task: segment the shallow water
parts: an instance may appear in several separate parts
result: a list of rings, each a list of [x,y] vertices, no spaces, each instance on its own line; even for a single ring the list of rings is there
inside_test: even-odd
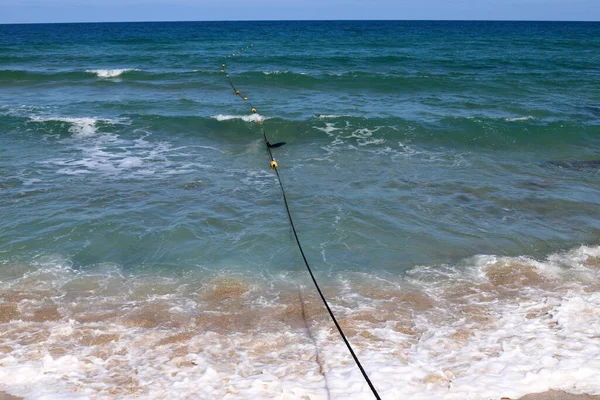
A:
[[[0,353],[2,390],[32,398],[198,398],[367,398],[371,396],[307,278],[262,141],[258,120],[272,141],[288,144],[274,150],[302,243],[327,296],[383,398],[472,399],[513,397],[550,388],[600,394],[596,379],[600,349],[599,244],[600,187],[598,180],[600,97],[597,84],[600,25],[593,23],[310,22],[232,23],[0,25]],[[237,86],[259,110],[255,115],[232,91],[219,68],[222,61]]]

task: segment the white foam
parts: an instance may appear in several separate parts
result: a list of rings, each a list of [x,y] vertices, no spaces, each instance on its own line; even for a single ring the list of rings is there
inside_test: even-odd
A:
[[[535,117],[531,116],[522,116],[524,117],[519,117],[505,118],[506,121],[512,122],[521,121],[532,120],[536,119]]]
[[[134,71],[140,71],[139,69],[131,68],[126,68],[122,69],[106,69],[86,70],[85,72],[94,74],[98,76],[100,78],[112,78],[117,77],[124,73]]]
[[[109,133],[88,137],[85,141],[68,139],[63,142],[78,152],[69,154],[69,158],[57,158],[46,162],[58,167],[55,173],[71,175],[98,174],[112,178],[119,176],[132,178],[138,176],[144,176],[158,174],[168,175],[193,173],[199,169],[205,169],[211,167],[201,162],[189,162],[184,160],[189,158],[188,152],[182,151],[189,147],[174,147],[168,142],[158,142],[146,140],[147,134],[132,140],[118,137],[118,135]],[[211,153],[219,150],[209,146],[191,146],[194,148],[204,150]]]
[[[450,371],[455,378],[441,380],[449,385],[443,399],[518,397],[530,392],[538,392],[554,389],[564,390],[575,393],[600,393],[600,385],[592,377],[600,373],[600,342],[597,333],[600,328],[600,293],[585,291],[585,285],[593,283],[583,279],[576,269],[564,268],[567,264],[595,275],[598,283],[599,271],[584,265],[593,257],[597,257],[600,247],[582,247],[571,252],[552,255],[542,262],[526,257],[513,257],[479,256],[470,260],[471,267],[466,269],[421,267],[413,272],[426,293],[439,302],[435,305],[445,312],[455,309],[442,325],[433,323],[427,318],[421,318],[422,330],[429,333],[420,339],[414,361],[420,365],[436,366],[431,370]],[[493,284],[499,286],[488,293],[477,294],[477,290],[465,290],[472,295],[459,298],[452,297],[452,305],[446,295],[463,281],[463,285],[472,289],[485,288],[491,278]],[[485,324],[461,319],[457,311],[461,304],[485,313]],[[460,341],[452,336],[461,331],[471,334]],[[536,276],[540,277],[540,283],[520,284]],[[413,398],[427,398],[424,393]],[[514,293],[507,297],[503,292]]]
[[[367,138],[358,140],[358,144],[359,146],[380,145],[385,143],[386,141],[385,139],[381,138],[374,138],[366,139]]]
[[[281,278],[291,289],[287,293],[280,281],[247,286],[240,295],[235,282],[224,285],[225,300],[213,299],[212,307],[202,288],[218,285],[189,279],[123,276],[115,266],[100,266],[86,274],[72,268],[69,260],[59,255],[37,256],[36,268],[21,278],[0,279],[0,291],[40,290],[44,296],[27,298],[18,303],[21,311],[53,300],[62,314],[88,304],[94,304],[93,314],[108,309],[124,313],[150,306],[164,306],[174,317],[155,327],[123,323],[118,317],[106,322],[78,322],[69,314],[53,322],[12,321],[3,325],[2,346],[12,346],[10,353],[0,353],[0,385],[8,392],[32,398],[66,399],[79,398],[248,398],[315,399],[340,398],[372,399],[371,393],[327,318],[308,308],[312,340],[304,329],[277,324],[271,317],[282,311],[285,296],[297,298],[296,275],[281,274]],[[346,272],[343,277],[332,276],[337,294],[330,298],[335,313],[354,331],[349,339],[383,399],[445,400],[518,398],[527,393],[556,389],[574,393],[600,394],[600,294],[594,289],[600,280],[600,247],[585,246],[539,260],[528,257],[477,256],[463,261],[459,266],[419,266],[410,271],[406,277]],[[214,332],[193,319],[202,314],[226,316],[227,309],[251,313],[262,310],[245,331],[226,328],[222,333]],[[311,287],[300,288],[309,305],[319,302]],[[426,300],[422,305],[402,299],[412,293]],[[413,323],[410,330],[395,329],[395,323]],[[92,345],[88,344],[100,335],[111,336]],[[148,318],[161,319],[161,312],[155,311]],[[184,319],[179,326],[171,322]]]
[[[247,115],[223,115],[221,114],[210,117],[219,121],[224,121],[238,119],[242,120],[246,122],[260,122],[265,120],[269,118],[264,117],[257,113],[253,113],[255,114]]]
[[[87,137],[94,136],[97,132],[95,127],[97,120],[92,118],[73,118],[69,119],[62,119],[65,121],[70,122],[73,126],[69,130],[73,135],[75,137]]]
[[[268,75],[274,75],[285,74],[289,72],[290,71],[281,71],[275,70],[277,71],[271,71],[263,72],[263,74]]]
[[[119,164],[119,168],[137,168],[142,166],[143,162],[140,158],[136,157],[127,157],[122,160],[121,160]]]
[[[0,105],[0,113],[3,115],[23,117],[28,117],[36,113],[52,108],[57,108],[54,106],[43,106],[35,105],[37,106],[22,104],[20,105]]]
[[[85,117],[81,118],[65,117],[30,117],[30,120],[36,122],[55,121],[66,122],[72,125],[69,130],[73,137],[82,138],[86,138],[94,136],[97,134],[96,124],[99,122],[111,123],[117,123],[117,121],[109,119],[95,118]]]
[[[322,131],[328,135],[329,136],[333,136],[333,133],[342,129],[340,128],[335,127],[335,123],[326,122],[325,125],[325,127],[313,127],[316,129]]]
[[[351,115],[341,114],[319,114],[314,117],[321,119],[334,118],[338,118],[351,117]]]
[[[61,157],[39,163],[57,166],[56,173],[75,176],[96,173],[113,177],[120,174],[125,174],[130,177],[141,175],[149,175],[160,173],[167,175],[192,173],[199,168],[206,169],[206,164],[193,162],[171,161],[171,157],[180,159],[188,156],[187,147],[174,147],[168,142],[146,140],[151,135],[147,132],[140,131],[140,135],[134,139],[120,138],[118,134],[111,132],[111,125],[126,124],[128,120],[116,120],[104,118],[43,117],[42,117],[32,117],[31,120],[37,122],[54,121],[68,123],[71,137],[66,139],[54,136],[72,150],[67,157]],[[213,152],[221,150],[208,146],[191,146],[188,148],[205,149]]]
[[[324,126],[313,126],[313,128],[322,131],[333,139],[328,145],[320,147],[329,154],[350,149],[355,150],[360,148],[377,155],[387,156],[394,160],[400,158],[406,158],[416,156],[420,156],[423,161],[437,161],[441,158],[449,156],[444,153],[438,153],[422,150],[408,144],[398,142],[398,146],[385,144],[388,143],[383,134],[376,134],[383,128],[381,127],[352,129],[350,123],[333,122],[323,121]]]
[[[134,168],[138,168],[143,165],[143,161],[140,157],[132,156],[130,151],[127,150],[124,142],[121,148],[126,150],[118,153],[109,152],[102,142],[90,143],[76,147],[81,151],[81,158],[56,159],[52,161],[53,164],[60,167],[56,173],[63,174],[74,175],[87,174],[96,172],[111,175],[119,174]],[[147,154],[148,152],[139,152]]]

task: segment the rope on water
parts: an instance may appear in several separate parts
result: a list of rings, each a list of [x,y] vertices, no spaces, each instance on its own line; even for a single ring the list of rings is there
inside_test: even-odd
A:
[[[296,242],[305,265],[316,288],[320,297],[337,329],[347,348],[376,399],[381,399],[376,389],[371,381],[338,322],[325,297],[318,283],[310,266],[301,244],[299,238],[294,222],[292,218],[290,209],[286,194],[279,171],[279,166],[272,153],[272,147],[277,147],[269,142],[261,120],[257,119],[265,144],[270,160],[270,166],[275,172],[278,180],[287,214],[293,233]],[[250,104],[252,114],[256,114],[257,110],[249,100],[248,97],[243,96],[240,91],[236,89],[229,75],[225,70],[226,66],[223,62],[221,71],[226,77],[235,94]],[[242,48],[241,50],[226,57],[229,58],[240,54],[247,48]],[[248,48],[253,47],[252,43]]]

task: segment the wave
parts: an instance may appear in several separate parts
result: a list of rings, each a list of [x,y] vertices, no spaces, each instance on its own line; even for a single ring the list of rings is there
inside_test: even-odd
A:
[[[82,391],[91,396],[163,398],[170,393],[182,397],[220,398],[233,394],[241,398],[263,398],[275,393],[292,398],[327,396],[366,399],[372,397],[346,352],[310,282],[294,271],[274,274],[224,272],[172,275],[124,273],[118,264],[102,264],[76,269],[67,257],[40,254],[30,263],[3,263],[0,282],[2,334],[0,376],[4,389],[19,395],[72,395],[72,391]],[[600,366],[600,294],[596,291],[600,270],[600,246],[584,246],[542,258],[478,255],[455,265],[416,266],[401,277],[388,274],[348,272],[328,277],[326,287],[330,303],[382,397],[433,400],[451,398],[517,398],[528,393],[555,389],[600,394],[600,383],[595,377]]]
[[[351,115],[347,114],[318,114],[314,116],[316,117],[315,118],[323,119],[327,119],[329,118],[333,119],[338,118],[347,118],[352,117]]]
[[[131,68],[125,69],[98,69],[96,70],[90,69],[83,71],[62,71],[46,72],[30,70],[0,70],[0,82],[4,82],[10,84],[24,81],[34,83],[61,82],[91,82],[91,75],[100,78],[110,78],[123,77],[136,72],[141,74],[142,70]]]
[[[290,70],[276,71],[230,71],[232,77],[243,82],[260,82],[264,84],[284,84],[296,87],[301,86],[312,87],[317,84],[321,85],[327,82],[364,87],[368,89],[374,87],[384,90],[391,85],[397,85],[394,90],[424,87],[444,87],[445,85],[456,84],[459,77],[451,74],[432,74],[410,73],[390,71],[386,72],[355,70],[341,72],[316,70],[294,71]],[[90,75],[105,79],[118,77],[128,81],[150,81],[157,80],[176,81],[183,78],[208,78],[221,76],[220,69],[166,70],[153,70],[145,68],[112,68],[101,69],[90,68],[83,70],[42,71],[36,70],[0,70],[0,81],[47,81],[54,80],[58,81],[81,80],[89,79]],[[464,84],[471,83],[465,80]]]
[[[261,122],[267,119],[269,119],[264,117],[257,113],[253,113],[255,114],[245,115],[223,115],[221,114],[210,117],[218,121],[224,121],[235,120],[237,119],[242,120],[246,122]]]
[[[536,118],[532,116],[525,116],[521,117],[515,117],[505,118],[505,120],[511,122],[524,121],[531,120],[535,120]]]
[[[358,89],[370,92],[393,95],[400,93],[430,93],[438,91],[471,92],[475,83],[479,90],[492,94],[506,95],[507,90],[515,91],[515,83],[509,79],[504,82],[477,79],[474,84],[473,76],[450,73],[428,73],[399,71],[355,70],[302,70],[299,66],[298,70],[230,71],[232,78],[242,87],[257,85],[266,90],[279,89],[283,86],[292,89],[310,89],[348,91]],[[75,71],[0,70],[0,86],[20,86],[41,83],[58,87],[63,87],[65,83],[81,85],[108,85],[112,84],[129,85],[137,87],[149,87],[170,90],[182,90],[194,88],[204,88],[208,85],[223,85],[223,78],[219,69],[161,70],[153,70],[147,67],[141,66],[137,68],[109,68],[101,69],[91,68]],[[520,88],[525,91],[530,89]]]
[[[96,75],[100,78],[112,78],[120,76],[125,73],[131,72],[134,71],[141,71],[140,69],[132,68],[126,68],[122,69],[104,69],[88,70],[84,71],[87,73],[91,73]]]
[[[262,73],[265,75],[277,75],[289,73],[289,71],[266,71]],[[300,74],[304,74],[306,73],[302,73]]]
[[[552,120],[529,117],[495,117],[475,116],[430,118],[426,120],[412,120],[396,117],[369,118],[359,115],[327,115],[319,114],[307,119],[288,119],[256,114],[239,115],[217,114],[209,117],[189,115],[169,116],[154,114],[123,114],[117,119],[90,117],[56,117],[38,116],[24,117],[22,110],[15,114],[9,109],[0,114],[0,124],[13,129],[30,128],[32,122],[42,132],[69,133],[75,136],[83,137],[96,134],[98,128],[126,122],[134,127],[147,127],[166,134],[187,131],[194,134],[214,135],[224,140],[234,140],[253,137],[256,133],[254,125],[248,125],[249,122],[265,121],[264,128],[267,133],[276,132],[280,140],[297,136],[300,131],[302,140],[326,139],[333,135],[342,140],[360,136],[360,129],[374,132],[370,139],[380,141],[380,139],[397,142],[418,143],[428,146],[503,149],[533,149],[554,148],[559,149],[567,143],[589,147],[590,143],[598,140],[598,127],[566,120]]]
[[[208,76],[219,75],[219,71],[170,71],[166,72],[162,71],[150,71],[137,68],[117,68],[115,69],[87,69],[82,71],[78,70],[49,71],[25,70],[0,70],[0,81],[24,81],[37,82],[60,81],[87,81],[92,82],[90,79],[94,76],[97,78],[119,78],[134,81],[138,80],[142,81],[167,79],[177,79],[181,77]]]
[[[29,122],[39,124],[43,126],[52,128],[57,126],[57,124],[62,128],[66,123],[68,132],[74,137],[79,138],[87,138],[95,136],[98,134],[99,125],[111,125],[123,122],[112,119],[102,118],[80,117],[81,118],[72,117],[42,117],[34,116],[29,118]],[[61,133],[60,131],[53,133]]]
[[[33,117],[30,119],[34,122],[39,122],[56,121],[65,122],[70,124],[69,131],[76,137],[88,137],[93,136],[97,133],[95,125],[98,120],[91,118],[49,118]]]
[[[0,70],[0,81],[37,81],[60,80],[79,80],[87,78],[88,74],[78,71],[68,71],[46,72],[30,70]]]

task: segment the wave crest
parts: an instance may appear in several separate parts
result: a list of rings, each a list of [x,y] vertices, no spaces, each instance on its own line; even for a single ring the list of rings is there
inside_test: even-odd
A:
[[[267,118],[256,113],[257,114],[245,115],[223,115],[221,114],[210,117],[219,121],[226,121],[231,120],[240,119],[246,122],[260,122],[265,120],[269,118]]]
[[[104,69],[86,70],[85,72],[94,74],[96,75],[100,78],[112,78],[117,77],[125,73],[135,71],[140,71],[139,69],[131,68],[126,68],[122,69]]]

